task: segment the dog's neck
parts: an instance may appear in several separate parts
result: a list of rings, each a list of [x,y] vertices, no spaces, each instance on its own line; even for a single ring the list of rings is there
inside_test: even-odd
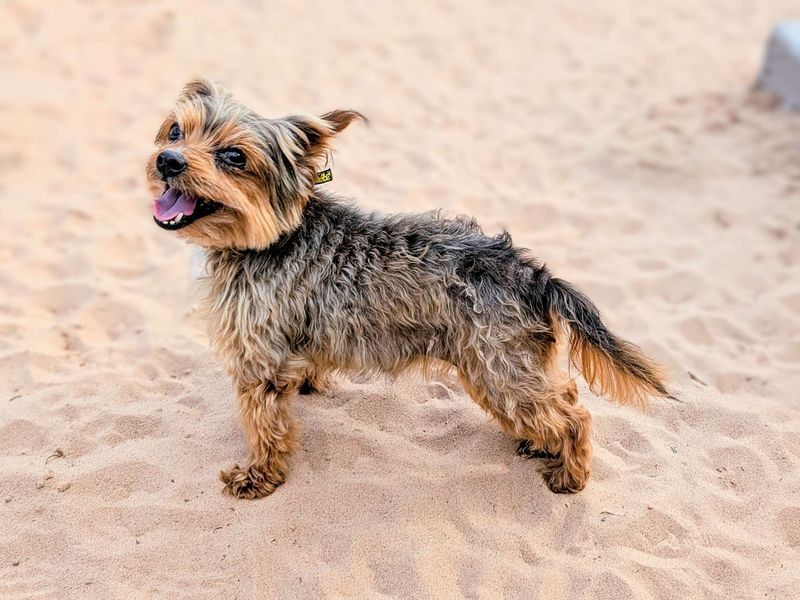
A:
[[[208,272],[225,264],[240,263],[251,255],[257,255],[262,257],[272,255],[278,255],[286,252],[298,235],[301,235],[304,227],[316,218],[319,214],[337,200],[333,195],[317,191],[307,198],[294,226],[280,234],[270,243],[263,247],[216,247],[206,248],[206,258]]]

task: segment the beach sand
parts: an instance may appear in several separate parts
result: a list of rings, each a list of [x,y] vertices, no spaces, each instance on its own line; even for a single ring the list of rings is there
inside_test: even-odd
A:
[[[796,9],[796,2],[680,1],[667,4],[604,0],[582,7],[564,2],[308,3],[121,2],[1,3],[0,15],[0,597],[375,598],[789,598],[800,588],[800,117],[751,92],[770,26]],[[331,393],[297,398],[302,445],[287,483],[268,499],[249,502],[223,497],[217,472],[246,457],[229,378],[209,348],[190,271],[191,248],[153,225],[143,167],[156,131],[185,81],[198,75],[217,80],[260,113],[271,116],[351,107],[367,114],[372,126],[354,125],[340,136],[329,188],[374,210],[468,212],[493,234],[506,229],[558,274],[589,293],[614,331],[640,345],[668,369],[676,400],[656,399],[646,412],[616,406],[579,385],[582,401],[594,415],[593,479],[580,495],[553,495],[508,438],[453,383],[410,375],[395,381],[338,377]]]

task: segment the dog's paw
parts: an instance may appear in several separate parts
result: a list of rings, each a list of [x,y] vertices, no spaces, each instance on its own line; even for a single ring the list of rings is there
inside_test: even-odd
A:
[[[589,475],[588,469],[582,468],[577,468],[571,471],[565,468],[564,462],[558,458],[553,460],[545,460],[539,470],[548,488],[554,493],[576,493],[584,489],[588,481]]]
[[[255,499],[267,496],[273,493],[283,481],[269,475],[259,470],[254,465],[242,470],[237,464],[230,469],[221,471],[219,477],[225,485],[223,492],[236,498],[243,499]]]
[[[536,447],[532,441],[524,439],[518,441],[516,452],[520,456],[526,458],[549,459],[556,459],[557,456],[548,452],[543,449]]]

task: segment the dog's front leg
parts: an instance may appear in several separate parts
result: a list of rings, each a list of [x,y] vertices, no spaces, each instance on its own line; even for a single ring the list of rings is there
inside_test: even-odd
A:
[[[278,388],[275,384],[268,382],[249,385],[238,386],[238,399],[242,422],[249,449],[249,458],[247,466],[243,469],[236,465],[229,470],[220,472],[220,478],[225,484],[224,492],[238,498],[253,499],[269,495],[285,480],[288,470],[288,460],[295,447],[295,429],[289,408],[290,397],[286,390]]]

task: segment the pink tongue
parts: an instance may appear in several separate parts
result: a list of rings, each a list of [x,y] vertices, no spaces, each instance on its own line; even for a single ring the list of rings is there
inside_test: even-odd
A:
[[[191,215],[195,211],[196,200],[174,188],[168,188],[161,197],[155,199],[153,203],[153,213],[156,218],[161,221],[166,221],[171,219],[181,213],[185,216]]]

